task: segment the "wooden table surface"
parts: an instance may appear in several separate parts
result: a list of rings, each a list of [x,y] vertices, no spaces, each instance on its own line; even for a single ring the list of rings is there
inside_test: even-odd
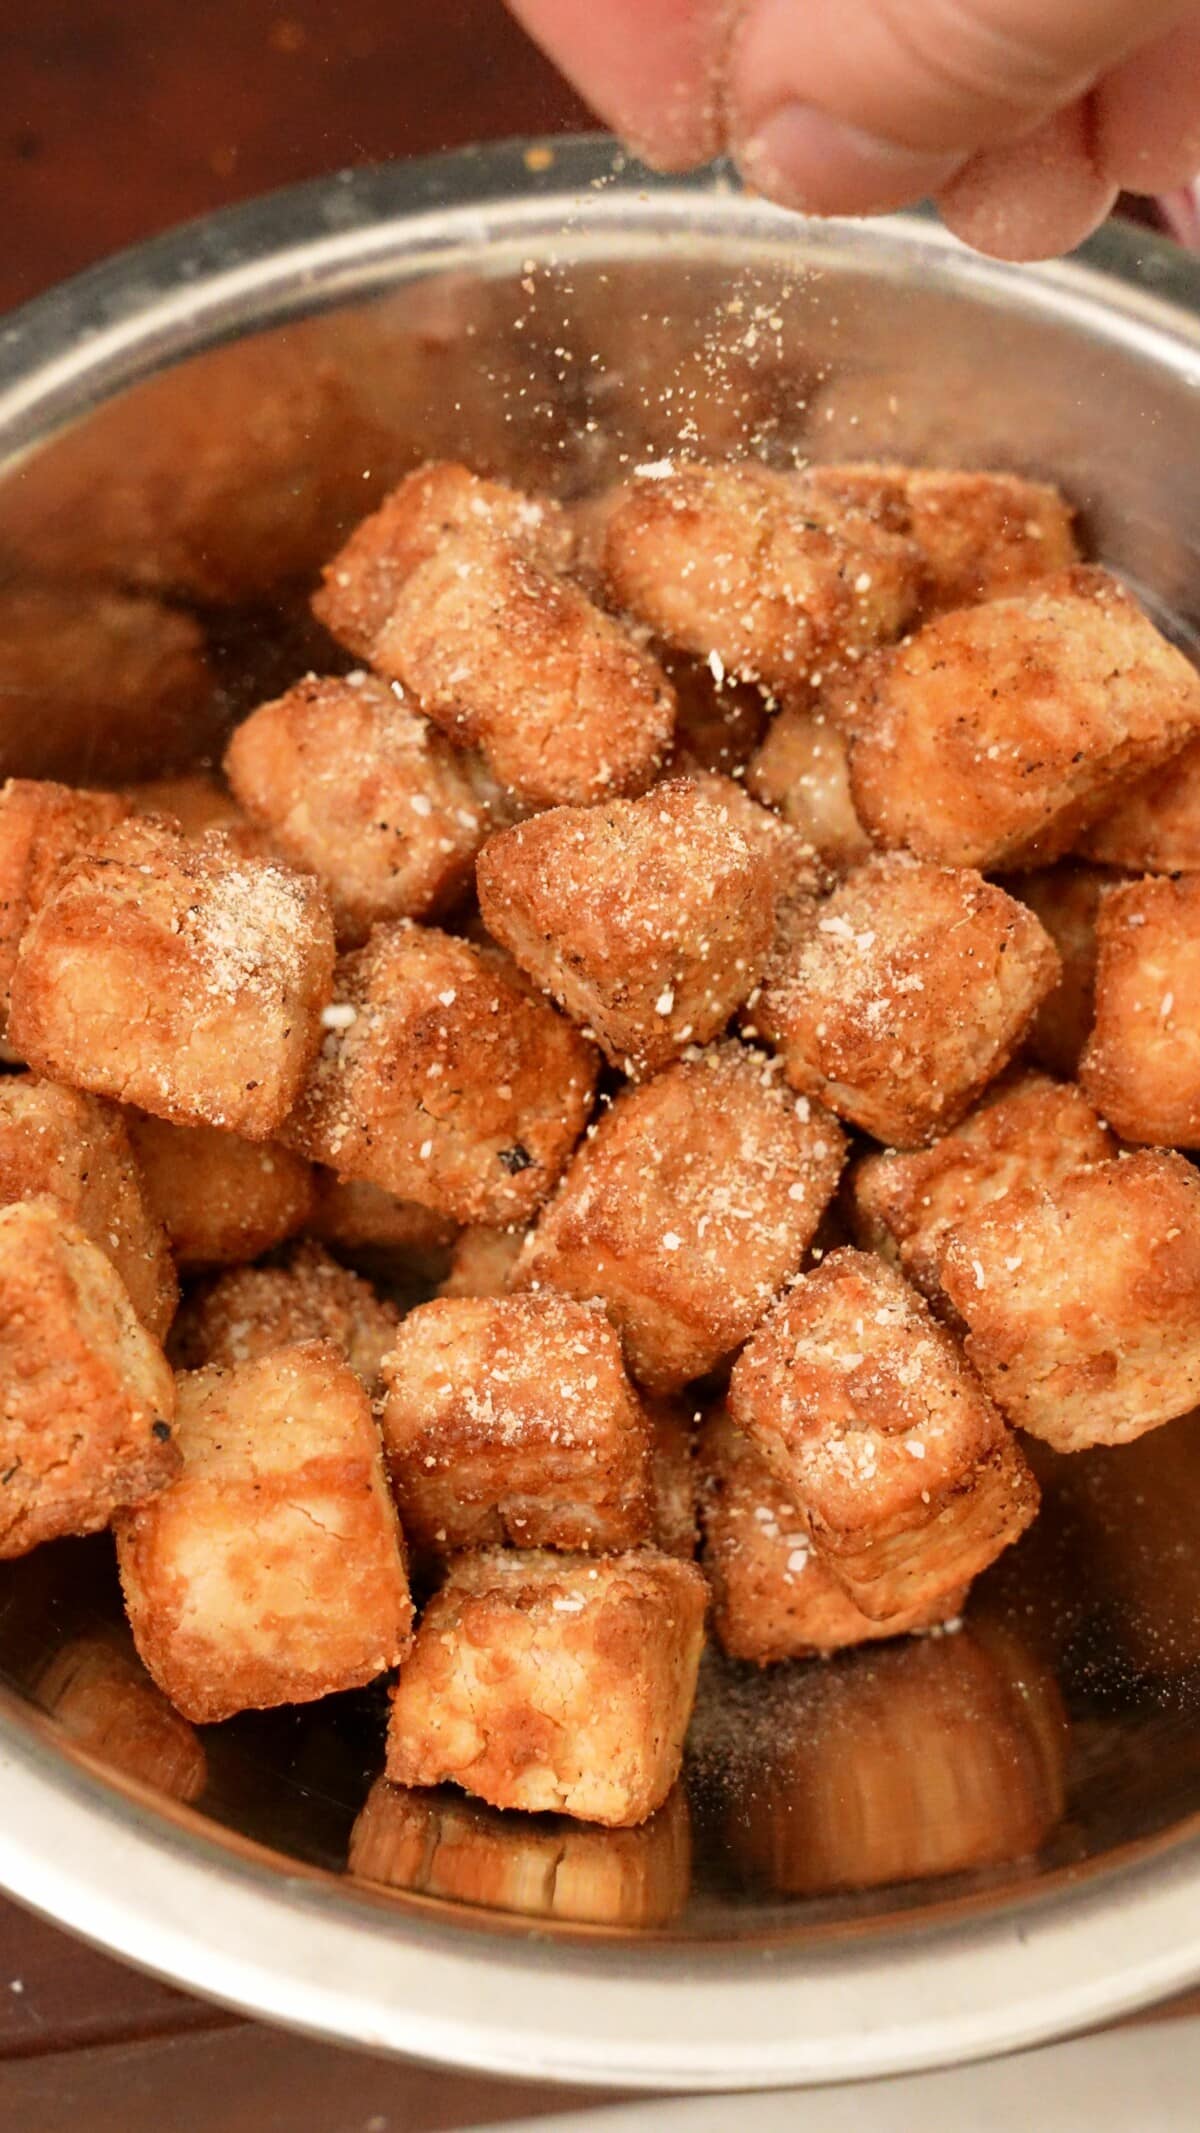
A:
[[[0,311],[20,302],[101,256],[193,215],[345,165],[390,159],[516,132],[554,132],[588,123],[584,109],[513,26],[496,0],[28,0],[10,0],[0,13],[0,192],[6,211],[0,251]],[[404,2067],[273,2032],[177,1994],[92,1951],[10,1905],[0,1904],[0,2126],[28,2133],[340,2133],[422,2133],[564,2108],[564,2092]]]

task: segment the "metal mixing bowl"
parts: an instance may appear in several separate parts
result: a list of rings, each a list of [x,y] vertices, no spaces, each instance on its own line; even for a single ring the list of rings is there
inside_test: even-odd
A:
[[[110,1949],[216,1999],[336,2038],[468,2065],[584,2081],[703,2089],[863,2076],[989,2053],[1114,2015],[1200,1977],[1200,1421],[1184,1420],[1125,1451],[1045,1462],[1046,1511],[1030,1536],[977,1587],[961,1634],[760,1677],[709,1669],[683,1796],[645,1837],[608,1837],[440,1806],[423,1830],[350,1835],[381,1760],[381,1694],[244,1717],[197,1737],[173,1729],[123,1648],[108,1540],[61,1544],[0,1568],[0,1882],[25,1901]],[[0,335],[0,770],[116,781],[211,753],[238,707],[330,652],[304,620],[314,566],[398,471],[444,450],[570,495],[679,447],[997,463],[1057,477],[1080,507],[1090,545],[1136,582],[1185,639],[1200,625],[1200,266],[1146,235],[1109,229],[1071,262],[1020,270],[974,258],[921,217],[816,226],[789,218],[718,179],[660,181],[626,165],[607,143],[560,141],[335,177],[154,242],[38,301]]]

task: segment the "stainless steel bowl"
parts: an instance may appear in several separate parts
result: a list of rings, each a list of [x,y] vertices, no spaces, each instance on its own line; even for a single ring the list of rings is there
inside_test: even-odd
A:
[[[350,1834],[382,1757],[377,1694],[238,1719],[198,1738],[171,1726],[123,1649],[108,1541],[65,1543],[0,1569],[0,1882],[31,1905],[159,1974],[247,2010],[351,2042],[467,2065],[588,2082],[716,2089],[866,2076],[990,2053],[1121,2013],[1200,1977],[1200,1418],[1120,1452],[1046,1463],[1046,1513],[978,1589],[961,1635],[754,1678],[714,1666],[706,1679],[684,1795],[646,1839],[609,1838],[439,1807],[420,1842],[379,1820]],[[1012,466],[1055,475],[1079,504],[1093,546],[1140,585],[1185,638],[1200,628],[1200,266],[1148,236],[1110,228],[1070,263],[1021,270],[975,258],[922,218],[810,226],[740,194],[722,176],[663,181],[629,166],[604,142],[512,146],[321,182],[154,242],[37,302],[0,333],[0,771],[121,779],[202,756],[252,693],[328,654],[304,620],[306,585],[342,529],[409,463],[444,449],[570,494],[675,448],[904,456]]]

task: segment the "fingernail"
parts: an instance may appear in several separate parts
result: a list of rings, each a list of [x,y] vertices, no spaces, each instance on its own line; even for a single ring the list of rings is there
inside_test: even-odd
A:
[[[917,152],[875,137],[799,101],[782,105],[736,151],[741,174],[755,188],[782,205],[817,214],[864,214],[910,204],[944,185],[963,164],[963,156]]]

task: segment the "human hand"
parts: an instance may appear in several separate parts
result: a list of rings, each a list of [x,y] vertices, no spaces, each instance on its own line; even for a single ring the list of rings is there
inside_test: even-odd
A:
[[[1016,259],[1058,254],[1082,240],[1108,213],[1119,189],[1158,194],[1188,182],[1200,168],[1200,7],[1195,0],[508,0],[513,12],[605,119],[657,168],[684,169],[728,150],[751,185],[780,203],[819,214],[862,214],[935,197],[948,226],[977,249]]]

